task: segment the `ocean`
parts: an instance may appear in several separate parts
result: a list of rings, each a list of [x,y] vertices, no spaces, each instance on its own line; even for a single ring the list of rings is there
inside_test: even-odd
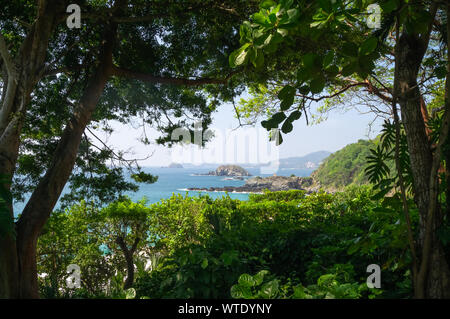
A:
[[[245,184],[245,180],[227,180],[222,176],[199,176],[196,174],[205,174],[217,167],[202,166],[203,167],[172,168],[149,167],[143,168],[144,172],[158,176],[158,182],[151,184],[139,183],[139,190],[136,192],[130,192],[126,193],[132,200],[136,201],[146,197],[149,203],[154,203],[164,199],[170,198],[174,194],[179,194],[191,196],[197,196],[200,194],[207,194],[212,198],[219,198],[225,195],[225,192],[210,192],[186,191],[187,188],[202,188],[232,186],[241,186]],[[300,177],[308,177],[313,171],[313,169],[279,169],[276,175],[283,176],[289,176],[293,174]],[[269,176],[272,174],[261,174],[259,168],[246,168],[247,171],[254,176]],[[249,195],[241,193],[229,193],[229,196],[234,199],[247,200]],[[22,210],[25,204],[17,201],[14,205],[14,210],[16,214]]]

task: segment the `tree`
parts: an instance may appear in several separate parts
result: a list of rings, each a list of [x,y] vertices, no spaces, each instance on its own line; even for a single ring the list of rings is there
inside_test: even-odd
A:
[[[109,251],[113,254],[122,253],[125,260],[127,271],[127,277],[124,284],[124,289],[128,289],[132,287],[134,280],[134,255],[147,247],[148,249],[150,234],[148,234],[149,228],[149,215],[150,209],[145,206],[145,199],[137,203],[133,203],[128,197],[121,201],[117,201],[102,209],[97,226],[97,230],[101,233],[101,237],[104,241]]]
[[[74,289],[67,286],[66,281],[69,275],[67,271],[69,265],[76,264],[80,269],[80,287],[75,288],[96,296],[104,294],[106,284],[114,275],[116,271],[123,271],[116,266],[123,265],[112,258],[110,252],[106,250],[104,244],[106,239],[98,229],[100,213],[93,203],[82,201],[66,209],[53,212],[38,239],[37,252],[37,268],[40,275],[39,280],[40,292],[47,298],[67,297],[74,293]]]
[[[75,166],[79,171],[88,167],[92,175],[122,174],[120,170],[112,171],[103,164],[109,157],[124,162],[124,158],[107,147],[96,152],[90,137],[86,134],[87,126],[108,128],[105,122],[112,119],[128,122],[134,116],[139,116],[145,125],[152,125],[164,134],[158,142],[169,142],[171,131],[178,126],[190,124],[189,118],[203,119],[204,126],[210,124],[210,115],[221,100],[229,99],[234,92],[225,86],[235,73],[227,66],[227,57],[236,40],[234,29],[254,8],[251,1],[225,1],[219,4],[214,1],[138,1],[73,1],[82,8],[82,28],[70,30],[66,25],[68,1],[40,0],[35,2],[17,1],[4,4],[0,18],[0,44],[2,91],[0,119],[0,174],[9,176],[3,187],[20,196],[20,189],[30,190],[32,194],[15,225],[15,235],[11,232],[3,235],[0,244],[0,297],[37,298],[38,294],[36,263],[36,245],[38,238]],[[81,183],[76,174],[72,180],[75,189],[81,186],[89,190],[90,185]],[[5,218],[12,222],[15,216],[11,206]],[[118,190],[131,189],[133,185],[121,184]]]
[[[281,102],[277,111],[260,124],[267,129],[286,134],[292,130],[292,123],[306,113],[306,102],[333,98],[353,88],[363,88],[391,105],[398,136],[400,121],[397,115],[397,105],[401,106],[401,121],[404,127],[412,173],[414,198],[420,214],[419,234],[416,239],[409,237],[411,254],[413,260],[412,275],[416,298],[440,298],[450,296],[450,271],[442,243],[437,235],[443,221],[443,210],[438,197],[440,185],[445,185],[444,180],[437,175],[443,158],[448,179],[448,132],[449,112],[447,87],[436,143],[432,145],[427,127],[428,117],[422,92],[424,86],[444,77],[448,86],[448,48],[447,31],[448,3],[433,1],[380,1],[381,11],[381,28],[375,31],[367,28],[364,16],[370,1],[304,1],[283,0],[262,2],[260,11],[251,16],[251,22],[244,22],[241,27],[241,47],[230,55],[230,65],[236,67],[250,62],[256,67],[262,67],[266,54],[272,54],[281,44],[302,41],[307,37],[312,43],[323,43],[323,50],[300,52],[302,62],[298,66],[297,76],[280,83],[283,88],[277,92]],[[377,76],[377,69],[394,63],[393,80],[389,83],[382,83]],[[443,48],[436,50],[440,37],[447,48],[447,58]],[[333,94],[317,96],[326,87],[330,87]],[[408,209],[404,206],[405,219],[409,220]],[[419,82],[419,75],[428,74]],[[450,195],[447,188],[446,199]],[[402,185],[402,172],[399,176]],[[434,66],[429,73],[430,65]]]

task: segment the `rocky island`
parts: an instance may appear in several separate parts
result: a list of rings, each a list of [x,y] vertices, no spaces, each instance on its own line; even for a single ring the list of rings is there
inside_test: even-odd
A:
[[[242,186],[208,187],[210,188],[188,188],[189,191],[201,191],[216,192],[220,191],[240,193],[260,193],[266,190],[273,191],[279,191],[295,189],[300,190],[304,190],[309,193],[317,190],[317,186],[314,182],[312,178],[308,177],[284,176],[277,176],[261,177],[257,176],[246,180],[245,184]]]
[[[181,164],[177,163],[171,163],[171,164],[166,167],[169,168],[183,168],[183,166]]]
[[[207,174],[198,174],[200,175],[215,176],[219,176],[236,177],[251,176],[251,174],[243,168],[239,166],[235,165],[220,165],[216,170],[208,172]]]

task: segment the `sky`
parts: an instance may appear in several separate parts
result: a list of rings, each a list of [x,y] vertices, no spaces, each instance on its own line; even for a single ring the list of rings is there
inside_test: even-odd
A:
[[[327,151],[334,152],[349,144],[354,143],[361,139],[373,138],[380,132],[382,121],[377,119],[369,130],[369,124],[375,119],[373,114],[362,114],[353,109],[345,112],[337,110],[329,112],[328,119],[319,124],[306,125],[304,117],[294,123],[294,130],[288,134],[283,134],[283,142],[279,147],[269,141],[268,134],[259,123],[254,127],[238,128],[239,123],[235,116],[234,109],[231,104],[222,104],[214,115],[211,127],[214,131],[215,137],[202,149],[195,145],[187,146],[178,146],[171,149],[153,144],[144,146],[139,140],[143,130],[116,122],[110,124],[116,130],[113,134],[107,137],[107,143],[116,150],[127,151],[125,158],[133,158],[146,159],[138,162],[141,167],[153,166],[160,167],[175,163],[200,165],[209,164],[231,164],[235,163],[262,164],[280,158],[303,156],[316,151]],[[156,132],[147,132],[150,138],[154,138],[158,136]]]

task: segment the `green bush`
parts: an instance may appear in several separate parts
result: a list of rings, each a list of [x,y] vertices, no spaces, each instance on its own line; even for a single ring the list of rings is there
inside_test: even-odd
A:
[[[93,212],[86,204],[76,206],[65,215],[53,215],[47,233],[40,240],[40,267],[48,273],[52,270],[53,264],[44,251],[58,244],[60,265],[54,272],[61,275],[47,277],[41,282],[42,290],[48,295],[56,295],[64,280],[64,266],[74,260],[79,262],[89,284],[83,283],[84,292],[80,291],[74,296],[91,295],[99,298],[103,295],[116,298],[139,298],[229,298],[241,295],[246,298],[405,298],[411,297],[410,260],[400,199],[396,196],[380,200],[374,199],[371,186],[357,187],[353,186],[340,193],[330,194],[323,192],[306,195],[300,191],[277,192],[251,196],[249,201],[234,200],[226,196],[215,200],[205,196],[191,198],[178,195],[149,207],[148,233],[150,238],[144,250],[164,256],[151,270],[144,270],[144,260],[136,259],[137,271],[133,294],[122,289],[124,269],[117,258],[108,258],[99,249],[99,244],[105,241],[101,232],[96,232],[85,223],[93,218]],[[369,264],[379,264],[382,269],[382,290],[364,289],[367,277],[366,269]],[[259,274],[254,285],[245,289],[239,286],[252,279],[242,274]],[[418,220],[418,214],[411,200],[410,205],[414,231]],[[63,226],[75,237],[75,241],[62,236],[58,230]],[[58,278],[57,282],[52,283],[51,278]],[[119,270],[116,276],[110,273]]]

